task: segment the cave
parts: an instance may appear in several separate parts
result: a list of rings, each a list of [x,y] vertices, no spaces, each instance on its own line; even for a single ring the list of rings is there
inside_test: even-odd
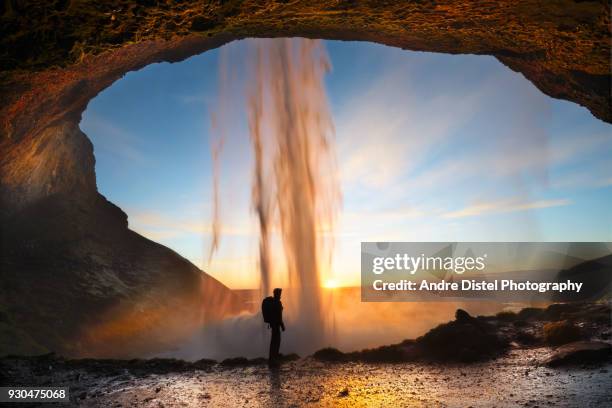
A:
[[[10,342],[24,347],[13,352],[31,353],[52,350],[69,355],[86,356],[91,349],[99,356],[131,356],[133,350],[156,350],[172,339],[151,334],[168,333],[170,328],[188,328],[215,317],[210,304],[226,303],[226,310],[239,312],[241,306],[227,288],[169,249],[127,229],[127,215],[97,191],[92,144],[78,126],[89,101],[127,73],[157,62],[177,62],[238,39],[254,37],[301,37],[374,42],[408,50],[458,54],[492,55],[512,70],[519,72],[545,94],[586,106],[596,118],[612,123],[609,60],[610,11],[606,1],[507,2],[480,3],[445,1],[340,1],[330,2],[231,1],[227,2],[109,2],[90,4],[67,1],[43,2],[4,2],[2,10],[2,70],[0,87],[1,155],[0,159],[2,238],[0,313]],[[130,337],[130,344],[110,342],[119,331]],[[123,318],[140,322],[126,331]]]

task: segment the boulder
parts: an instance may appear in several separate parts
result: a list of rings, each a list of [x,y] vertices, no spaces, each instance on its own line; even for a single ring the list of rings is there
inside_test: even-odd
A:
[[[545,342],[550,345],[557,346],[576,341],[581,339],[582,335],[580,328],[579,328],[567,320],[548,323],[543,326],[543,333]]]
[[[560,347],[545,361],[545,365],[552,367],[557,367],[569,365],[576,365],[609,362],[612,356],[612,347],[609,343],[592,341],[576,341]]]
[[[416,340],[417,345],[422,351],[423,358],[427,360],[444,361],[474,362],[494,358],[506,351],[509,346],[508,340],[500,336],[495,326],[471,317],[467,312],[457,309],[455,321],[440,325]]]
[[[336,348],[328,347],[319,350],[314,353],[313,356],[316,360],[328,362],[338,362],[347,361],[347,355]]]
[[[455,313],[455,317],[456,321],[461,322],[467,322],[474,318],[469,314],[469,313],[462,309],[457,309]]]

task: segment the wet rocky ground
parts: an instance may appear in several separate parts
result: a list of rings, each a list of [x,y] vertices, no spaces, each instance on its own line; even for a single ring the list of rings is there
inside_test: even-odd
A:
[[[191,362],[167,359],[139,360],[67,360],[54,355],[34,357],[6,357],[0,360],[1,383],[15,385],[70,386],[71,406],[102,407],[266,406],[454,406],[595,407],[612,407],[612,366],[610,342],[610,306],[601,304],[553,305],[546,309],[526,309],[518,313],[506,313],[491,317],[474,317],[458,312],[455,320],[435,328],[423,337],[395,345],[353,353],[327,349],[305,358],[288,355],[280,369],[269,370],[264,359],[228,359],[218,363],[209,359]],[[483,348],[484,340],[494,345]]]

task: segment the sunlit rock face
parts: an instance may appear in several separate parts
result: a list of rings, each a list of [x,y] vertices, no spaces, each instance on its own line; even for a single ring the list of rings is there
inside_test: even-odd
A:
[[[44,129],[35,137],[24,137],[22,141],[11,148],[7,148],[4,155],[0,159],[0,174],[4,211],[8,213],[12,213],[40,200],[56,194],[67,193],[82,196],[93,195],[97,194],[94,170],[93,146],[75,122],[69,120],[54,124]]]
[[[533,82],[543,93],[584,105],[597,117],[610,123],[610,12],[607,2],[595,1],[518,2],[509,0],[489,2],[447,1],[302,1],[144,2],[9,1],[0,3],[0,193],[2,221],[0,279],[0,352],[31,352],[49,349],[80,355],[131,355],[161,348],[172,339],[159,333],[178,335],[196,323],[238,309],[228,289],[173,252],[128,230],[126,215],[96,192],[92,146],[78,126],[82,113],[91,99],[127,72],[161,61],[177,61],[240,38],[293,36],[372,41],[413,50],[492,55]],[[23,345],[23,351],[9,348]]]
[[[0,8],[0,64],[3,70],[1,95],[4,102],[0,114],[3,123],[17,121],[22,105],[45,105],[45,101],[55,99],[53,95],[41,97],[41,93],[65,95],[73,91],[73,102],[63,100],[64,104],[84,103],[126,72],[155,61],[175,59],[195,54],[223,42],[248,37],[289,37],[293,36],[372,41],[413,50],[453,53],[491,54],[509,67],[522,73],[546,94],[576,102],[587,107],[598,117],[609,122],[612,118],[610,107],[610,11],[608,2],[564,0],[551,2],[502,0],[483,3],[457,0],[392,1],[302,0],[288,2],[268,0],[201,1],[197,0],[180,1],[87,2],[30,0],[3,2]],[[35,101],[27,95],[39,94]]]

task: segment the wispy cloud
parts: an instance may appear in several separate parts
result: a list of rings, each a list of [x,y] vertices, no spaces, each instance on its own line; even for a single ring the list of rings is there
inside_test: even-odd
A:
[[[607,187],[612,185],[612,176],[608,176],[605,174],[612,174],[612,171],[602,172],[597,172],[598,168],[591,168],[584,170],[576,171],[565,174],[555,179],[551,186],[556,189],[587,189]]]
[[[175,97],[180,103],[187,104],[201,104],[207,106],[212,103],[214,99],[211,95],[205,94],[181,94],[179,95],[175,95]]]
[[[562,191],[568,188],[596,188],[604,186],[612,174],[612,168],[609,161],[589,158],[594,154],[606,151],[612,148],[612,140],[608,135],[596,133],[577,136],[551,139],[548,143],[532,145],[528,143],[522,145],[515,141],[515,148],[499,148],[495,146],[482,147],[460,154],[450,155],[431,165],[426,166],[417,173],[398,179],[392,188],[400,192],[408,192],[413,196],[431,196],[438,192],[453,189],[465,197],[474,194],[478,195],[498,193],[502,190],[508,190],[528,183],[535,184],[537,189],[547,189],[552,188]],[[573,168],[579,166],[580,171]]]
[[[165,239],[176,238],[182,236],[195,234],[209,237],[212,233],[212,226],[210,222],[204,219],[204,217],[177,215],[151,211],[141,211],[135,210],[129,212],[129,220],[130,228],[137,232],[152,239]],[[252,228],[246,223],[241,224],[224,224],[222,230],[224,236],[251,236],[253,232]]]
[[[143,149],[144,141],[138,136],[116,125],[109,120],[93,113],[89,112],[81,122],[81,126],[86,134],[88,133],[92,136],[97,135],[94,141],[94,149],[107,152],[113,155],[135,163],[142,164],[148,161]]]
[[[526,201],[521,201],[514,199],[506,200],[487,202],[483,202],[468,206],[459,210],[448,212],[442,215],[443,218],[459,218],[477,216],[489,214],[515,212],[533,209],[539,209],[562,206],[568,205],[572,204],[571,200],[565,199],[548,200]]]
[[[452,136],[452,129],[456,129],[472,116],[474,110],[483,96],[481,89],[474,89],[463,96],[465,103],[448,110],[453,101],[452,95],[437,95],[427,100],[419,99],[405,78],[406,66],[398,66],[385,72],[358,94],[340,111],[336,120],[339,144],[340,168],[344,187],[363,186],[368,188],[383,189],[394,183],[397,179],[427,159],[427,154],[436,146]],[[435,120],[422,120],[435,114]]]

